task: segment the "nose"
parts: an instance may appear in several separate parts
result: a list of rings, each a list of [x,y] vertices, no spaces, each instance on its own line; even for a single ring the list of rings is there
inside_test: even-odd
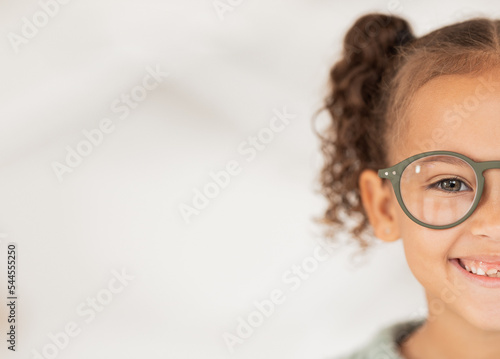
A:
[[[484,180],[484,186],[480,201],[469,219],[471,231],[473,235],[487,237],[500,240],[500,169],[494,168],[496,169],[488,169],[483,172]]]

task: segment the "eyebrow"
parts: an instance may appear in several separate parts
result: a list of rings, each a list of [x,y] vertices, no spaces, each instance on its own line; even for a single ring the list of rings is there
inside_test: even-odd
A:
[[[424,163],[433,162],[442,162],[465,167],[471,167],[465,161],[459,158],[454,157],[445,155],[443,156],[436,155],[438,156],[433,156],[426,158],[425,158],[420,161]]]

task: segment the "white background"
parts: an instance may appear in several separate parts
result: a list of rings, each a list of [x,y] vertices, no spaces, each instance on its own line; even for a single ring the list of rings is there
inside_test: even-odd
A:
[[[417,35],[474,15],[500,15],[497,1],[407,1],[245,0],[219,18],[211,0],[197,1],[122,0],[72,1],[62,6],[37,34],[15,49],[8,37],[12,33],[22,35],[23,18],[30,20],[41,7],[37,1],[0,2],[1,39],[0,44],[0,241],[0,303],[6,303],[6,244],[11,241],[18,243],[17,357],[33,358],[32,349],[40,352],[52,344],[48,334],[60,332],[73,321],[81,331],[52,357],[65,358],[325,358],[352,351],[383,326],[425,311],[424,293],[407,267],[400,242],[377,245],[359,268],[349,264],[350,250],[338,249],[294,289],[282,276],[311,256],[320,241],[321,229],[311,220],[325,209],[325,201],[315,192],[321,160],[318,141],[311,129],[311,118],[325,94],[329,68],[337,60],[345,32],[359,16],[371,11],[397,14],[409,19]],[[231,159],[237,161],[243,170],[187,224],[179,213],[180,203],[191,204],[195,190],[211,182],[209,172],[222,170]],[[109,118],[116,127],[60,183],[52,167],[54,161],[64,163],[68,145],[74,149],[85,138],[81,131],[95,129],[103,118]],[[254,301],[264,301],[274,289],[282,292],[285,298],[252,334],[229,350],[223,338],[224,333],[236,334],[239,317],[245,320],[255,310]],[[275,110],[286,109],[297,116],[251,162],[238,152],[238,145],[268,126]],[[170,74],[122,121],[110,105],[143,81],[148,65]],[[89,324],[77,312],[78,306],[107,289],[112,270],[123,271],[134,277]],[[0,357],[15,357],[6,350],[7,306],[0,306]]]

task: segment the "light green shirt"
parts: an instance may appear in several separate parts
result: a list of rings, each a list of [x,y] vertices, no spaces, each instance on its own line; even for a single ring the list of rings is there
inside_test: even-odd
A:
[[[334,359],[405,359],[401,354],[400,349],[400,345],[408,335],[414,331],[424,323],[426,319],[420,319],[418,320],[399,322],[393,324],[389,326],[384,327],[363,346],[351,354],[333,358]]]

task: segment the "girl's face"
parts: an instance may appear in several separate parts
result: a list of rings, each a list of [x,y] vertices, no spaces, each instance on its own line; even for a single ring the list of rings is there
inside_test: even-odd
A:
[[[500,169],[491,169],[484,172],[485,184],[481,200],[475,211],[467,220],[452,228],[437,230],[423,227],[409,219],[398,204],[391,187],[394,221],[402,238],[408,264],[415,277],[424,286],[429,306],[429,322],[445,314],[447,318],[464,319],[474,326],[485,330],[500,331],[500,285],[489,287],[471,278],[471,274],[453,264],[450,259],[485,256],[494,256],[500,271]],[[409,128],[396,151],[391,154],[394,164],[418,153],[436,150],[454,151],[463,154],[476,161],[500,160],[500,69],[474,76],[442,76],[432,80],[418,90],[408,112]]]

